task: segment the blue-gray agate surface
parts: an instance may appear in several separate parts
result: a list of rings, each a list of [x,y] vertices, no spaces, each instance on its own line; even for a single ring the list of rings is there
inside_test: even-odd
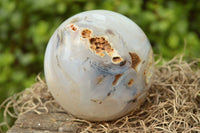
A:
[[[68,19],[59,26],[52,36],[48,44],[45,55],[45,60],[44,65],[47,84],[50,91],[58,103],[67,111],[77,117],[88,120],[97,121],[112,120],[121,117],[137,108],[145,99],[146,95],[151,84],[152,77],[154,70],[154,61],[152,48],[144,32],[131,20],[124,16],[114,12],[102,10],[94,10],[80,13]]]

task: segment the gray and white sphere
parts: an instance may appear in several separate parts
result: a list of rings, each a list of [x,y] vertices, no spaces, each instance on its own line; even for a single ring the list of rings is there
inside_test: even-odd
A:
[[[152,49],[147,37],[144,33],[133,21],[122,15],[111,11],[101,10],[94,10],[80,13],[68,19],[61,24],[54,33],[51,38],[46,49],[44,65],[46,82],[50,91],[55,99],[66,111],[79,118],[94,121],[106,121],[116,119],[123,116],[139,107],[141,103],[145,100],[147,92],[151,84],[152,77],[154,70],[154,61]]]

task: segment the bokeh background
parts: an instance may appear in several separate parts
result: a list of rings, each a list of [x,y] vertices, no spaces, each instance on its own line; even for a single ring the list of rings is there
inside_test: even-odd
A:
[[[196,57],[200,57],[200,0],[166,0],[168,1],[160,0],[64,0],[0,0],[0,103],[8,97],[32,85],[35,81],[35,78],[40,72],[42,77],[44,76],[43,72],[43,64],[45,49],[50,38],[56,28],[65,20],[71,16],[83,11],[98,9],[104,9],[118,12],[128,17],[138,24],[141,27],[148,37],[153,47],[155,54],[160,55],[166,60],[168,60],[180,53],[184,53],[188,59]],[[2,122],[2,110],[0,110],[0,122]],[[186,44],[186,51],[183,50]]]

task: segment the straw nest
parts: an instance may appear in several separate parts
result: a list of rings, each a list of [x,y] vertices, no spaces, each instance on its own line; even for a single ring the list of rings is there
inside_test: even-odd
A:
[[[165,63],[161,63],[164,65],[158,65],[160,60],[156,62],[156,68],[153,83],[149,91],[149,94],[146,100],[136,112],[133,112],[117,120],[108,122],[92,122],[75,118],[70,115],[70,119],[67,119],[66,122],[71,122],[76,124],[78,128],[77,129],[78,132],[105,133],[132,132],[200,132],[200,72],[199,65],[200,59],[195,59],[189,62],[183,61],[183,56],[179,56],[174,58],[170,61]],[[38,77],[38,81],[30,88],[25,89],[24,91],[14,96],[9,98],[3,102],[0,106],[0,108],[4,108],[4,122],[0,123],[0,132],[2,126],[10,127],[7,123],[7,118],[11,116],[16,118],[20,115],[32,111],[38,114],[47,113],[53,110],[64,111],[56,102],[48,91],[46,83]]]

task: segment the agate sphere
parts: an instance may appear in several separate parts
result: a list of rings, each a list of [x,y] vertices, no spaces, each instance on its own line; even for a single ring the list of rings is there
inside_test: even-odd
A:
[[[151,84],[154,70],[154,61],[152,49],[147,37],[137,24],[128,18],[120,14],[111,11],[101,10],[93,10],[91,11],[86,11],[73,16],[62,23],[56,30],[49,41],[48,45],[46,49],[44,65],[46,82],[50,91],[55,99],[66,111],[79,118],[94,121],[106,121],[116,119],[123,116],[132,111],[138,108],[145,99]]]

